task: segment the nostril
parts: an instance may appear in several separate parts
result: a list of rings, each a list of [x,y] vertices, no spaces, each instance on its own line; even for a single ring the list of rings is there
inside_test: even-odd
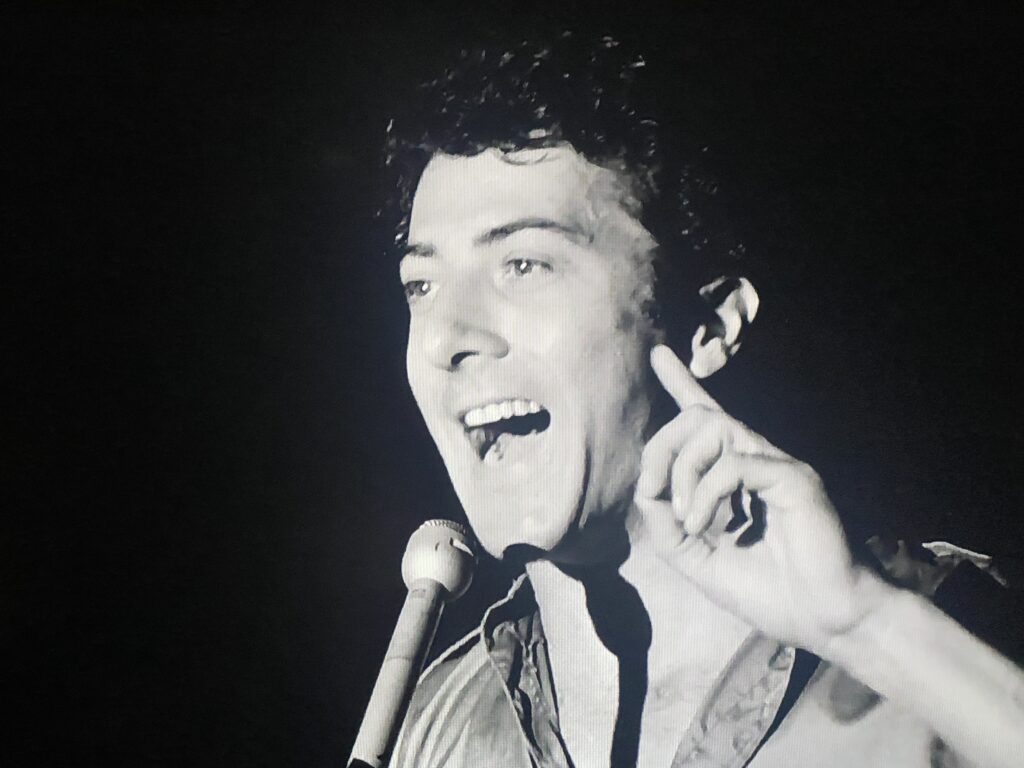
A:
[[[467,364],[467,358],[493,357],[497,358],[504,357],[508,351],[507,342],[498,334],[488,329],[474,325],[469,325],[461,321],[456,321],[436,329],[423,329],[425,351],[430,362],[441,370],[454,371]]]
[[[456,368],[467,358],[473,355],[474,353],[470,351],[461,351],[451,355],[450,366],[452,369]]]

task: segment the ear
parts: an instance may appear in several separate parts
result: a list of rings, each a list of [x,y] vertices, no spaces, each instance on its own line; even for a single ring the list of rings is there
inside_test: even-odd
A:
[[[739,349],[745,330],[755,317],[759,307],[759,296],[753,285],[745,278],[720,277],[701,288],[699,292],[702,298],[716,314],[717,320],[700,326],[696,331],[691,342],[692,355],[689,369],[696,378],[705,378],[722,368]]]

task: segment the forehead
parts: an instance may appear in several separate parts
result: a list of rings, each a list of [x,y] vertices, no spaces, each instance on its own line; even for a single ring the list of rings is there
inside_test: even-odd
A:
[[[626,186],[620,174],[589,162],[569,146],[504,153],[494,148],[469,157],[439,154],[432,158],[422,175],[414,196],[409,229],[409,242],[436,241],[461,232],[470,233],[517,220],[534,219],[551,220],[593,235],[599,222],[617,214],[627,216],[624,205],[630,202]]]

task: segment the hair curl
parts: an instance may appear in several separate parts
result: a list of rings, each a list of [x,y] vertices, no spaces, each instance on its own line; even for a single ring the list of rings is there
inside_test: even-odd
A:
[[[719,185],[699,168],[702,149],[687,138],[681,127],[658,121],[653,106],[659,97],[641,75],[648,63],[608,36],[590,40],[566,31],[548,44],[528,41],[463,50],[441,76],[422,83],[387,125],[384,157],[389,193],[380,214],[393,233],[396,247],[405,244],[413,195],[422,171],[435,153],[471,156],[493,147],[508,152],[567,143],[590,162],[624,172],[640,205],[638,218],[659,245],[655,260],[658,286],[652,314],[661,327],[680,325],[679,310],[666,313],[670,305],[685,304],[688,326],[696,302],[663,302],[664,295],[682,290],[694,297],[696,287],[715,276],[732,272],[745,251],[743,245],[734,240],[715,201]],[[697,312],[704,316],[708,308],[697,306]]]

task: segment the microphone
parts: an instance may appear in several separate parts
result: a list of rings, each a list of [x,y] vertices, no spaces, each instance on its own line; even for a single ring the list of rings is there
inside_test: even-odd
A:
[[[403,579],[409,591],[401,611],[352,751],[348,767],[365,766],[381,768],[387,764],[435,633],[444,604],[460,597],[468,588],[472,580],[476,557],[472,547],[472,536],[466,528],[449,520],[430,520],[419,527],[409,539],[401,564]]]

